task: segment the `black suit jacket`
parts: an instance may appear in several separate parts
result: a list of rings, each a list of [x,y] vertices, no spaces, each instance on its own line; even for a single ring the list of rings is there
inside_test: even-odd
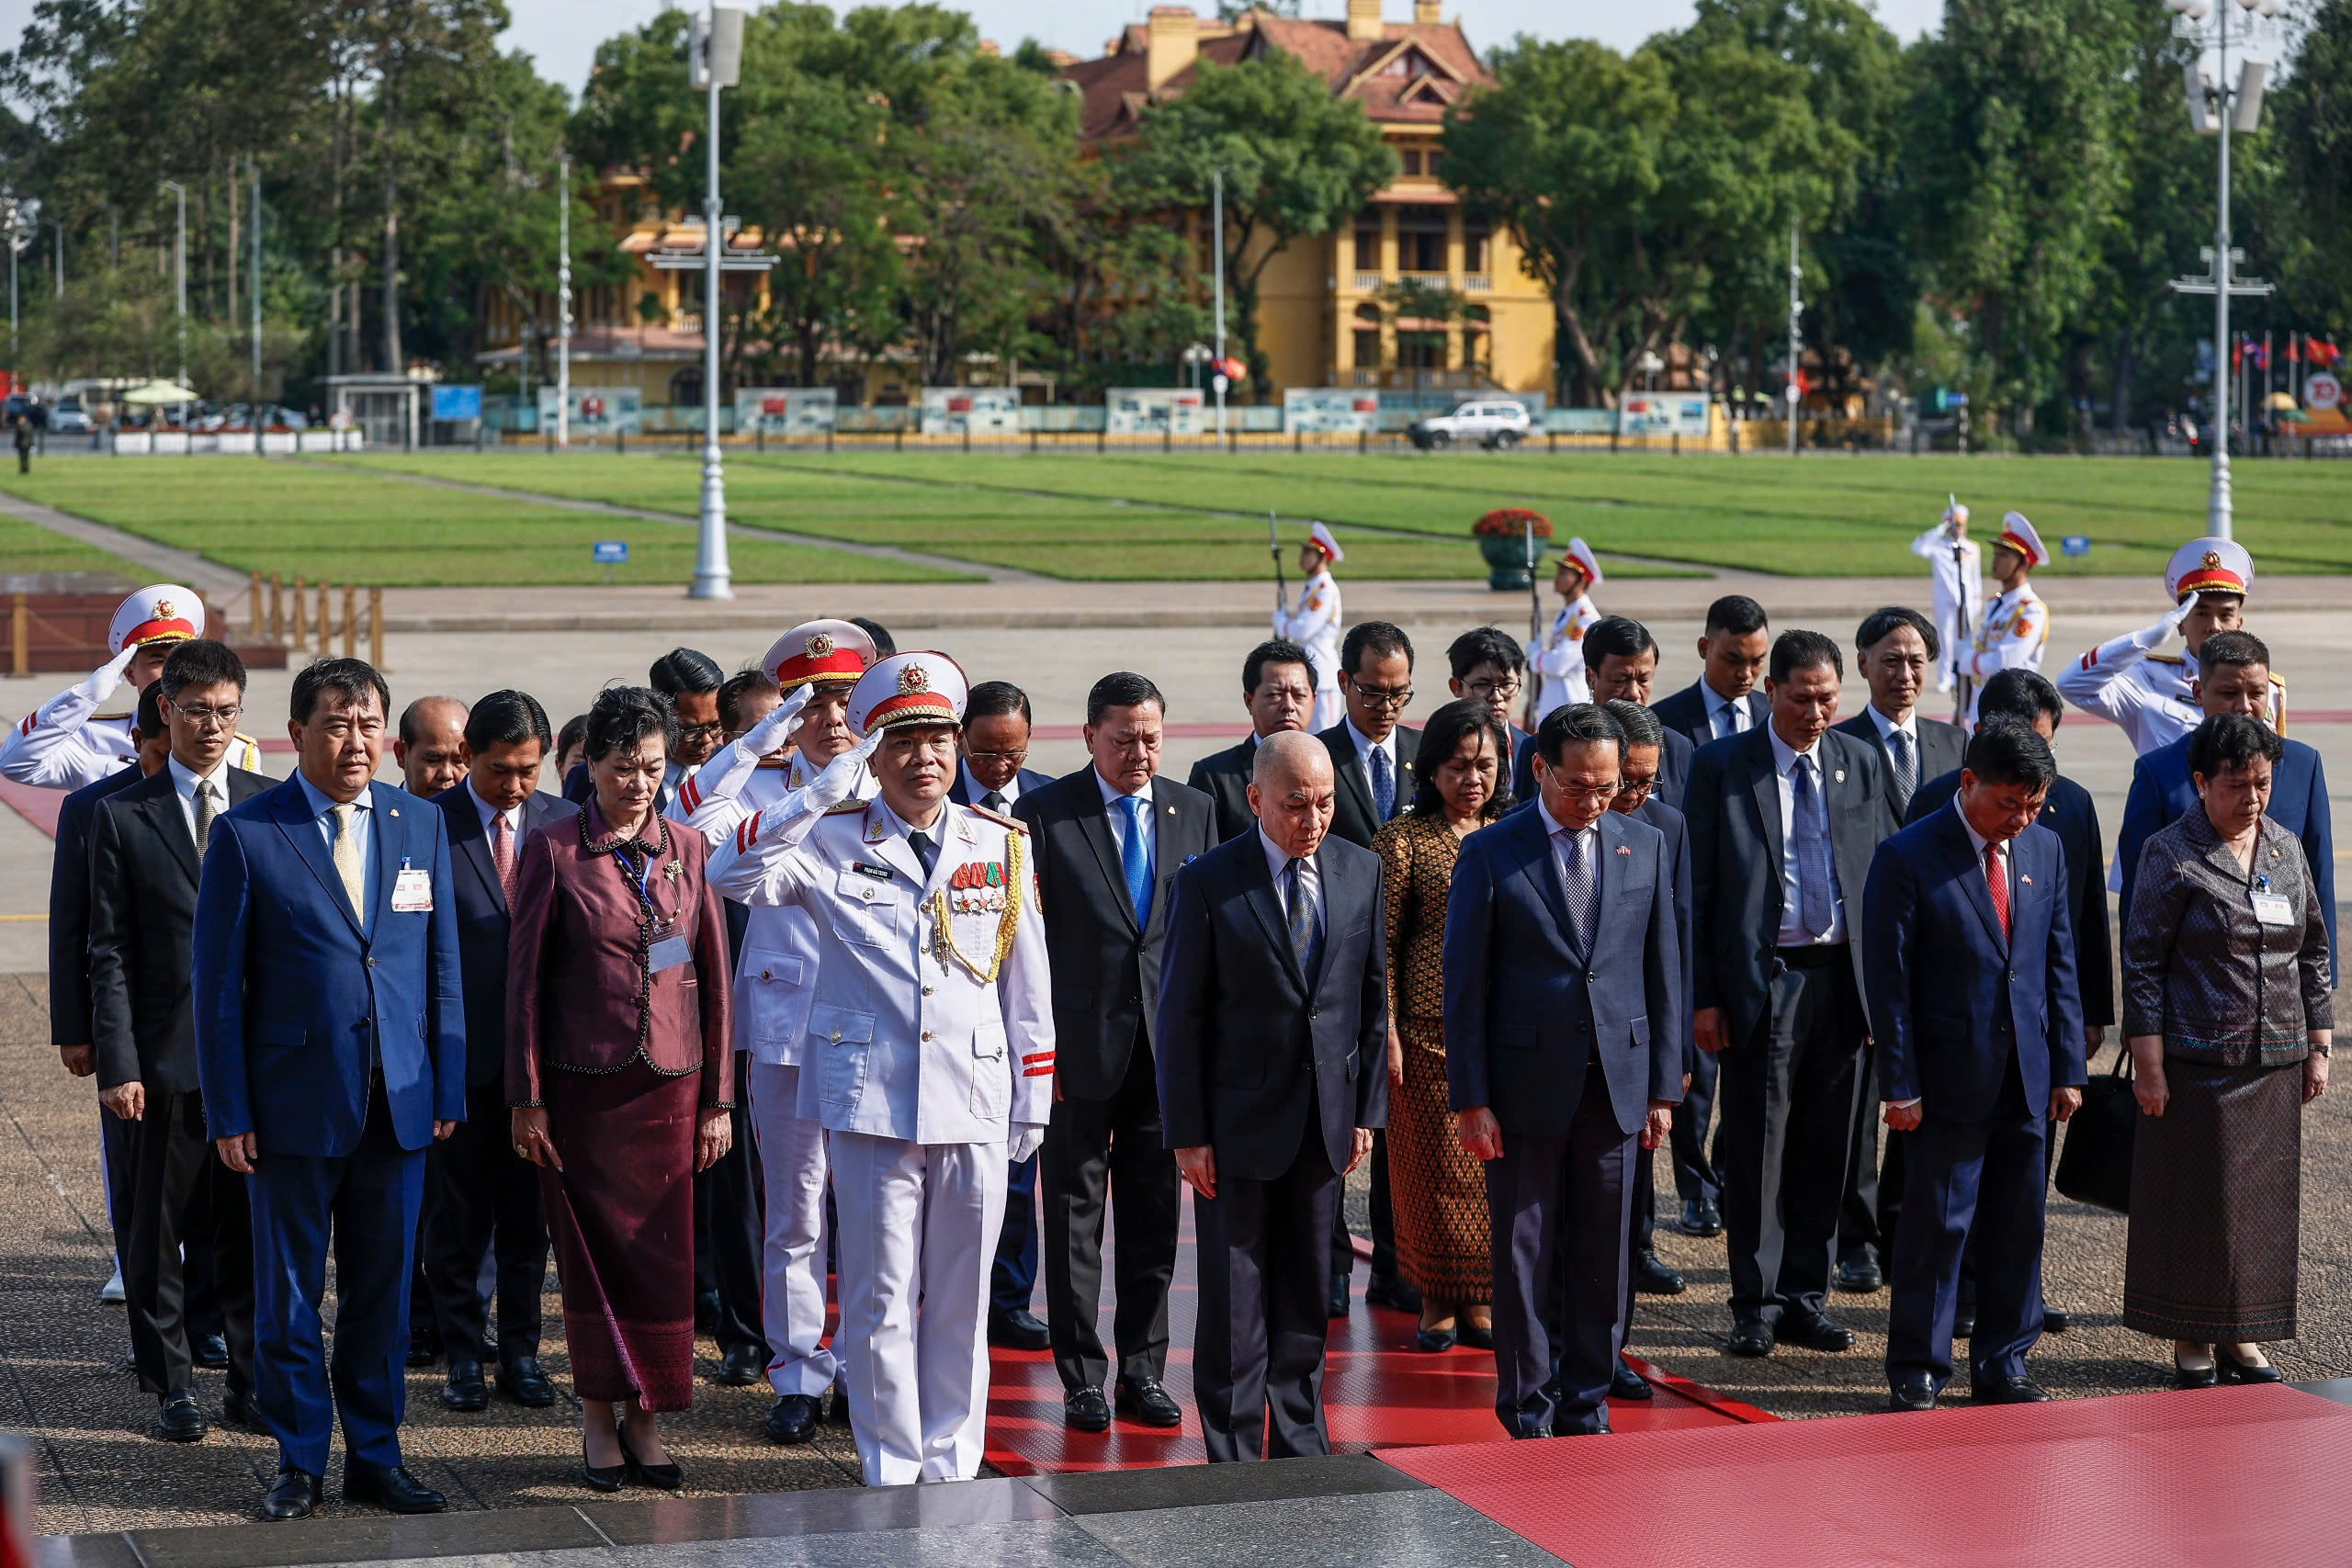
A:
[[[1344,1171],[1352,1153],[1352,1129],[1386,1124],[1386,965],[1379,858],[1328,834],[1315,858],[1324,894],[1325,931],[1314,976],[1303,976],[1291,948],[1283,908],[1258,834],[1252,831],[1180,868],[1172,891],[1154,1034],[1165,1144],[1170,1149],[1213,1145],[1218,1179],[1271,1180],[1291,1168],[1307,1134],[1308,1104],[1317,1108],[1324,1151],[1334,1171]]]
[[[1957,726],[1915,715],[1917,758],[1916,782],[1921,785],[1962,766],[1968,734]],[[1890,758],[1874,720],[1867,710],[1833,727],[1839,732],[1853,736],[1878,750],[1885,780],[1885,796],[1890,815],[1890,832],[1907,821],[1907,806],[1897,806]]]
[[[1702,747],[1715,739],[1709,719],[1709,708],[1700,681],[1653,704],[1652,712],[1669,731],[1680,733],[1696,747]],[[1760,692],[1751,690],[1747,698],[1751,723],[1748,734],[1764,727],[1770,719],[1769,704]]]
[[[1663,734],[1657,784],[1650,799],[1663,800],[1667,805],[1679,809],[1687,788],[1690,764],[1696,747],[1680,731],[1668,728]],[[1534,739],[1531,734],[1518,743],[1512,770],[1511,789],[1513,800],[1521,804],[1534,800],[1538,788],[1533,775]]]
[[[89,840],[91,825],[99,802],[140,782],[144,775],[135,763],[66,795],[57,820],[49,906],[51,1043],[61,1047],[93,1044],[87,946],[90,912]]]
[[[90,827],[88,877],[90,891],[89,959],[93,1035],[101,1089],[138,1080],[152,1093],[186,1093],[199,1088],[192,1003],[193,927],[202,867],[168,767],[98,802]],[[273,780],[232,767],[226,773],[227,810],[270,787]]]
[[[1044,787],[1053,782],[1051,775],[1023,767],[1018,770],[1016,782],[1019,793],[1013,804],[1014,809],[1033,791]],[[972,807],[978,803],[967,796],[964,770],[959,760],[948,797],[956,804]]]
[[[1187,780],[1188,787],[1209,796],[1214,806],[1217,841],[1241,837],[1254,828],[1257,822],[1249,804],[1247,791],[1252,778],[1258,738],[1253,734],[1235,745],[1196,761]]]
[[[1213,805],[1205,795],[1164,777],[1154,779],[1151,813],[1154,881],[1148,923],[1137,929],[1110,818],[1091,765],[1021,795],[1012,814],[1028,828],[1051,968],[1057,1083],[1067,1098],[1106,1101],[1118,1096],[1134,1049],[1157,1010],[1171,885],[1182,865],[1207,852],[1216,843]]]
[[[1783,904],[1779,790],[1769,725],[1700,747],[1696,752],[1684,808],[1690,835],[1693,897],[1693,1005],[1725,1010],[1731,1044],[1743,1046],[1768,1013]],[[1863,894],[1875,848],[1890,832],[1877,748],[1832,729],[1822,736],[1817,749],[1830,829],[1832,858],[1859,988]]]
[[[463,781],[433,798],[444,816],[450,850],[466,1029],[468,1085],[500,1083],[503,1076],[508,950],[511,919],[487,837],[470,788]],[[537,790],[522,805],[522,827],[513,850],[519,864],[523,841],[548,821],[574,815],[577,809],[561,796]]]
[[[1330,753],[1335,773],[1335,813],[1329,833],[1346,842],[1368,849],[1380,824],[1375,815],[1370,780],[1344,720],[1317,734]],[[1397,772],[1394,816],[1402,818],[1409,808],[1417,787],[1412,771],[1421,731],[1400,725],[1394,731]]]
[[[2069,885],[2068,908],[2073,911],[2075,945],[2084,1024],[2104,1028],[2117,1022],[2114,952],[2109,919],[2103,842],[2095,801],[2086,787],[2062,775],[2053,780],[2038,823],[2056,833],[2062,845]],[[1905,822],[1906,827],[1948,806],[1959,788],[1959,773],[1957,769],[1922,784],[1915,794]]]

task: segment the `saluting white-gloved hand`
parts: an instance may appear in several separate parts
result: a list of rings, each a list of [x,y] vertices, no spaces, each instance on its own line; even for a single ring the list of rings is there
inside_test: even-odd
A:
[[[779,748],[794,730],[798,716],[810,701],[813,684],[803,684],[784,698],[782,702],[741,738],[744,750],[754,757],[766,757]]]
[[[2162,646],[2176,636],[2197,606],[2198,595],[2190,592],[2171,611],[2134,638],[2144,649],[2152,650]]]
[[[126,647],[109,661],[93,672],[90,682],[96,690],[98,700],[102,701],[119,685],[130,666],[139,654],[140,647],[136,644]]]
[[[878,728],[869,734],[857,745],[838,755],[806,787],[808,799],[812,809],[820,812],[829,810],[851,797],[867,761],[879,745],[886,731]]]
[[[1033,1156],[1041,1146],[1046,1129],[1042,1124],[1013,1122],[1011,1125],[1008,1150],[1009,1163],[1019,1164]]]

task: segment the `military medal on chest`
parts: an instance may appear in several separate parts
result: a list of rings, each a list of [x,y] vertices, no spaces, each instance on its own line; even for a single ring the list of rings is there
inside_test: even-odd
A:
[[[1021,904],[1022,835],[1007,834],[1002,861],[971,862],[959,865],[931,898],[933,954],[944,965],[953,962],[983,984],[992,983],[1012,944]]]

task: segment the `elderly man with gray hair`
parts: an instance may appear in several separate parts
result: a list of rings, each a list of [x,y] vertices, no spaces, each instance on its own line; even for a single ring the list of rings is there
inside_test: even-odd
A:
[[[1193,1371],[1208,1456],[1213,1461],[1329,1453],[1320,1396],[1326,1335],[1326,1254],[1343,1177],[1369,1154],[1373,1130],[1386,1122],[1386,977],[1378,856],[1329,836],[1335,782],[1329,750],[1312,734],[1280,731],[1261,741],[1248,794],[1257,829],[1181,867],[1173,882],[1154,1033],[1165,1141],[1195,1194],[1200,1297]]]

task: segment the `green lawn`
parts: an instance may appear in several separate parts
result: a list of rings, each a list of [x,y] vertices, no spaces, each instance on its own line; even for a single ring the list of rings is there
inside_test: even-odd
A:
[[[141,566],[36,525],[0,513],[0,575],[78,572],[110,573],[135,581],[145,581],[153,574]]]
[[[631,546],[628,564],[610,570],[616,581],[675,584],[691,578],[695,549],[695,530],[520,502],[315,465],[215,458],[111,460],[93,457],[48,462],[28,477],[0,473],[0,488],[141,536],[190,549],[234,569],[381,586],[603,583],[608,570],[590,559],[593,541],[622,537]],[[819,547],[739,536],[730,540],[730,565],[738,581],[950,581],[954,574]],[[14,570],[33,551],[83,548],[45,531],[7,522],[28,537],[21,554],[16,532],[0,533],[0,565]],[[87,551],[96,560],[138,576],[141,570]],[[45,569],[65,563],[33,554],[31,569]]]

